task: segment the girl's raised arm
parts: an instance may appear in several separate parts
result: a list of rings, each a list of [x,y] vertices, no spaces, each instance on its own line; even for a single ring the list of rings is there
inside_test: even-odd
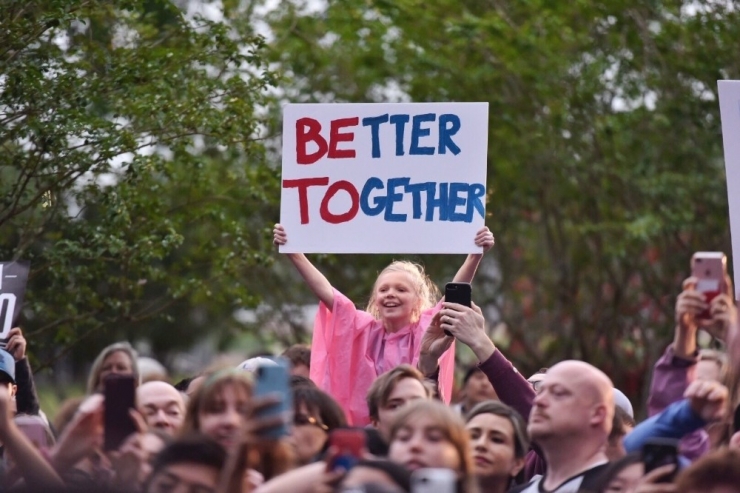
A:
[[[489,229],[489,228],[485,226],[477,232],[475,239],[475,245],[483,247],[483,254],[469,254],[465,261],[456,274],[452,282],[463,282],[468,283],[472,282],[483,255],[493,247],[495,242],[493,235]]]
[[[333,309],[334,295],[333,288],[328,280],[308,259],[304,254],[298,253],[289,253],[287,255],[311,290],[330,311]],[[283,245],[287,243],[287,235],[283,226],[277,223],[274,228],[274,243],[277,245]]]

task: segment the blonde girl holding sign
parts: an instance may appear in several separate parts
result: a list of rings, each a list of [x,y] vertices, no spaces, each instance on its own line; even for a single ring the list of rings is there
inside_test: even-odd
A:
[[[420,265],[405,261],[395,261],[382,270],[374,284],[366,311],[358,310],[354,303],[333,287],[327,279],[302,253],[288,253],[289,258],[320,302],[314,325],[311,353],[310,377],[317,385],[336,399],[343,408],[349,421],[355,426],[363,426],[370,423],[365,397],[372,382],[380,375],[401,364],[418,364],[421,340],[432,318],[440,309],[438,290]],[[442,398],[449,403],[454,369],[454,345],[440,359],[439,387]],[[454,282],[471,282],[482,258],[482,253],[469,255],[455,276]],[[494,246],[494,236],[485,226],[476,233],[475,242],[485,253]],[[274,244],[285,245],[289,239],[282,225],[276,224],[274,230]]]

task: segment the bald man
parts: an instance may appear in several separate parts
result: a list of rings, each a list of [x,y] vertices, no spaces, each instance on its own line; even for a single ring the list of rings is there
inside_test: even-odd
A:
[[[552,493],[574,493],[587,486],[601,473],[608,462],[605,452],[615,410],[612,382],[603,372],[583,361],[564,361],[550,368],[543,379],[539,392],[535,398],[529,420],[528,431],[532,439],[540,448],[547,463],[547,472],[544,477],[538,476],[527,484],[511,491],[529,493],[544,491]]]
[[[185,415],[185,404],[182,394],[170,384],[159,381],[152,381],[143,384],[137,388],[137,408],[146,421],[149,427],[158,429],[170,435],[176,435],[183,423]]]

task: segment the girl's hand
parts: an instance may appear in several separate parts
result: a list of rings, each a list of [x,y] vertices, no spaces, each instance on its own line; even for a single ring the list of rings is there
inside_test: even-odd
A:
[[[274,238],[273,242],[276,246],[285,245],[287,242],[287,234],[283,226],[279,223],[274,226],[273,234],[274,232]]]
[[[475,242],[476,246],[483,247],[483,253],[485,253],[492,249],[495,243],[494,237],[488,227],[485,226],[476,233]]]

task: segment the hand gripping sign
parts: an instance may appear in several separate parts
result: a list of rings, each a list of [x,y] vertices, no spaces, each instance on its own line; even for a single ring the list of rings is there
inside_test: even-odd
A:
[[[28,277],[29,269],[29,264],[26,262],[0,262],[0,347],[4,347],[4,343],[7,338],[10,331],[13,328],[22,307]]]
[[[281,219],[288,235],[288,243],[280,247],[282,253],[480,253],[481,249],[474,244],[475,233],[484,225],[485,212],[488,103],[420,103],[416,104],[296,104],[284,108]]]

